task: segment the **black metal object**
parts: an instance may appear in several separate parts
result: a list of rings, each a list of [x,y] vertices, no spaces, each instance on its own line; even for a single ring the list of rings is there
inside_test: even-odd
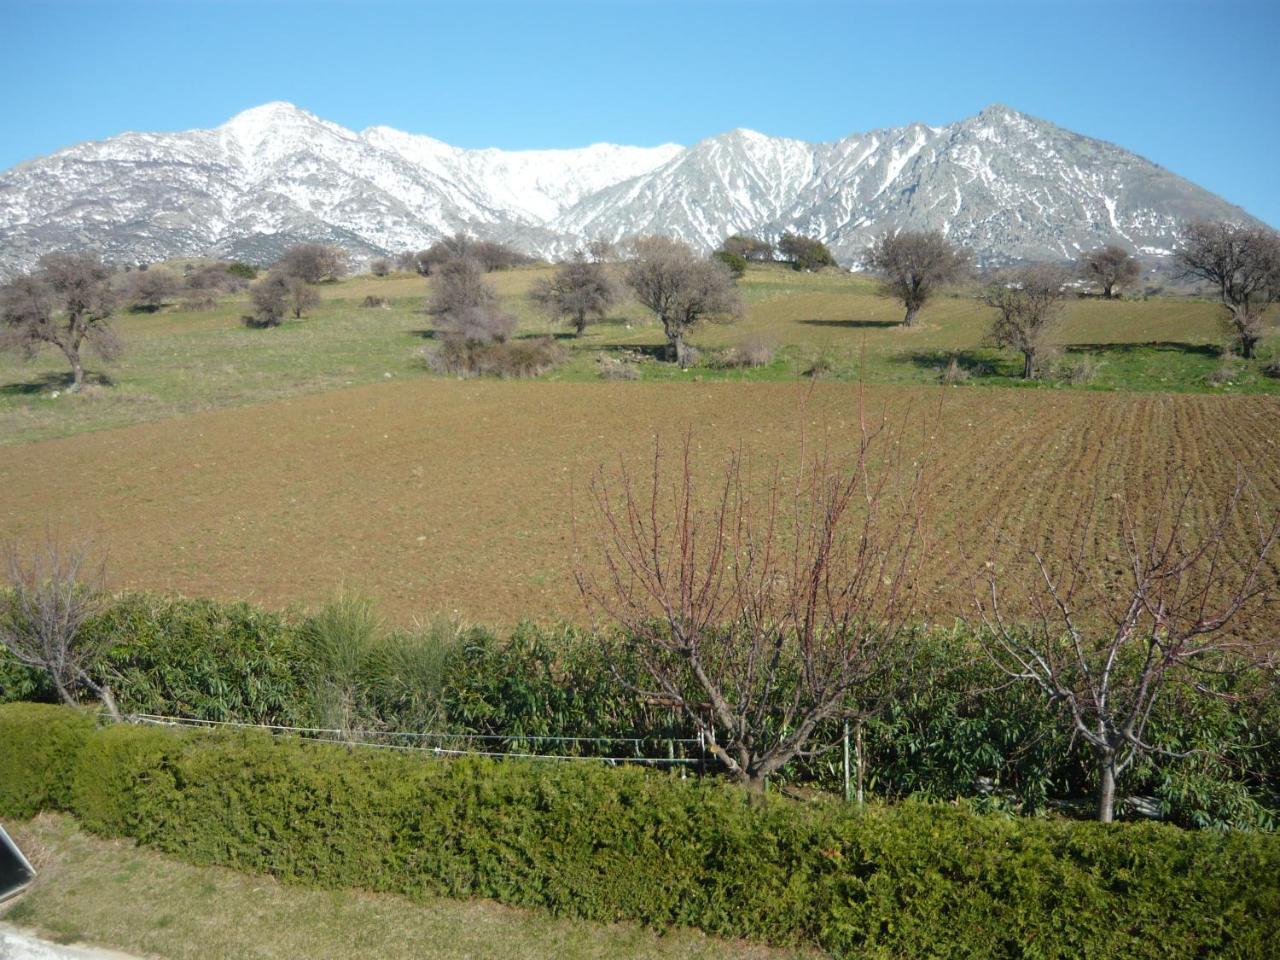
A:
[[[22,891],[35,878],[35,870],[16,844],[0,825],[0,902]]]

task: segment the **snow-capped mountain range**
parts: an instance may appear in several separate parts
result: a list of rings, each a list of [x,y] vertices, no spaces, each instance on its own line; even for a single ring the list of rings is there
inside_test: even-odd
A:
[[[814,144],[737,129],[688,146],[631,147],[600,144],[578,149],[518,151],[464,149],[381,126],[357,133],[280,101],[243,112],[215,129],[168,133],[126,133],[29,161],[0,174],[0,275],[26,269],[45,251],[92,248],[114,262],[144,262],[203,253],[266,263],[295,241],[317,240],[344,245],[357,259],[422,247],[455,231],[507,242],[535,255],[557,258],[595,237],[616,241],[640,233],[669,233],[707,251],[736,231],[772,237],[790,229],[823,239],[842,263],[856,265],[873,236],[893,228],[937,228],[971,249],[980,261],[1070,258],[1109,241],[1154,258],[1170,253],[1179,222],[1198,217],[1256,222],[1243,210],[1133,153],[998,105],[948,126],[907,125]]]

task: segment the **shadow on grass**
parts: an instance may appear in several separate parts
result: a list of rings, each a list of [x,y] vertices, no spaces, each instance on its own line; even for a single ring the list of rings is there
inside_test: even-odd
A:
[[[946,369],[953,359],[962,370],[972,376],[992,376],[1001,375],[1010,376],[1021,374],[1021,361],[1008,363],[1002,360],[975,350],[939,350],[914,351],[896,355],[895,359],[899,362],[908,363],[925,370],[938,371]]]
[[[850,329],[888,329],[902,326],[901,321],[891,320],[840,320],[818,319],[807,319],[799,322],[806,325]]]
[[[73,379],[71,372],[47,373],[28,381],[19,382],[0,385],[0,397],[26,397],[56,390],[64,392],[70,389]],[[87,372],[85,378],[85,385],[113,386],[114,382],[108,374]]]
[[[604,344],[596,348],[601,352],[611,356],[623,358],[639,357],[659,361],[666,361],[668,357],[668,347],[664,344]]]
[[[1215,358],[1221,356],[1221,349],[1218,345],[1210,343],[1196,344],[1174,341],[1153,341],[1149,342],[1091,343],[1068,344],[1064,346],[1065,351],[1092,354],[1100,354],[1117,353],[1128,354],[1142,351],[1171,352]]]

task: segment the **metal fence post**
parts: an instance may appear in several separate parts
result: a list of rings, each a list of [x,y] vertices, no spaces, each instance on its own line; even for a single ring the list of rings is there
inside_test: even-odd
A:
[[[857,721],[855,730],[856,772],[855,797],[857,803],[860,807],[864,801],[865,757],[863,743],[863,722],[861,718]]]
[[[848,720],[846,718],[843,723],[843,734],[842,743],[843,795],[846,803],[851,799],[850,792],[850,749],[849,726]]]

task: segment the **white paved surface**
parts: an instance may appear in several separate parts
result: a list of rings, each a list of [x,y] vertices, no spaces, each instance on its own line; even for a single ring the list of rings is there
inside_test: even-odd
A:
[[[113,951],[81,946],[65,946],[42,940],[11,925],[0,922],[0,960],[133,960],[126,955]]]

